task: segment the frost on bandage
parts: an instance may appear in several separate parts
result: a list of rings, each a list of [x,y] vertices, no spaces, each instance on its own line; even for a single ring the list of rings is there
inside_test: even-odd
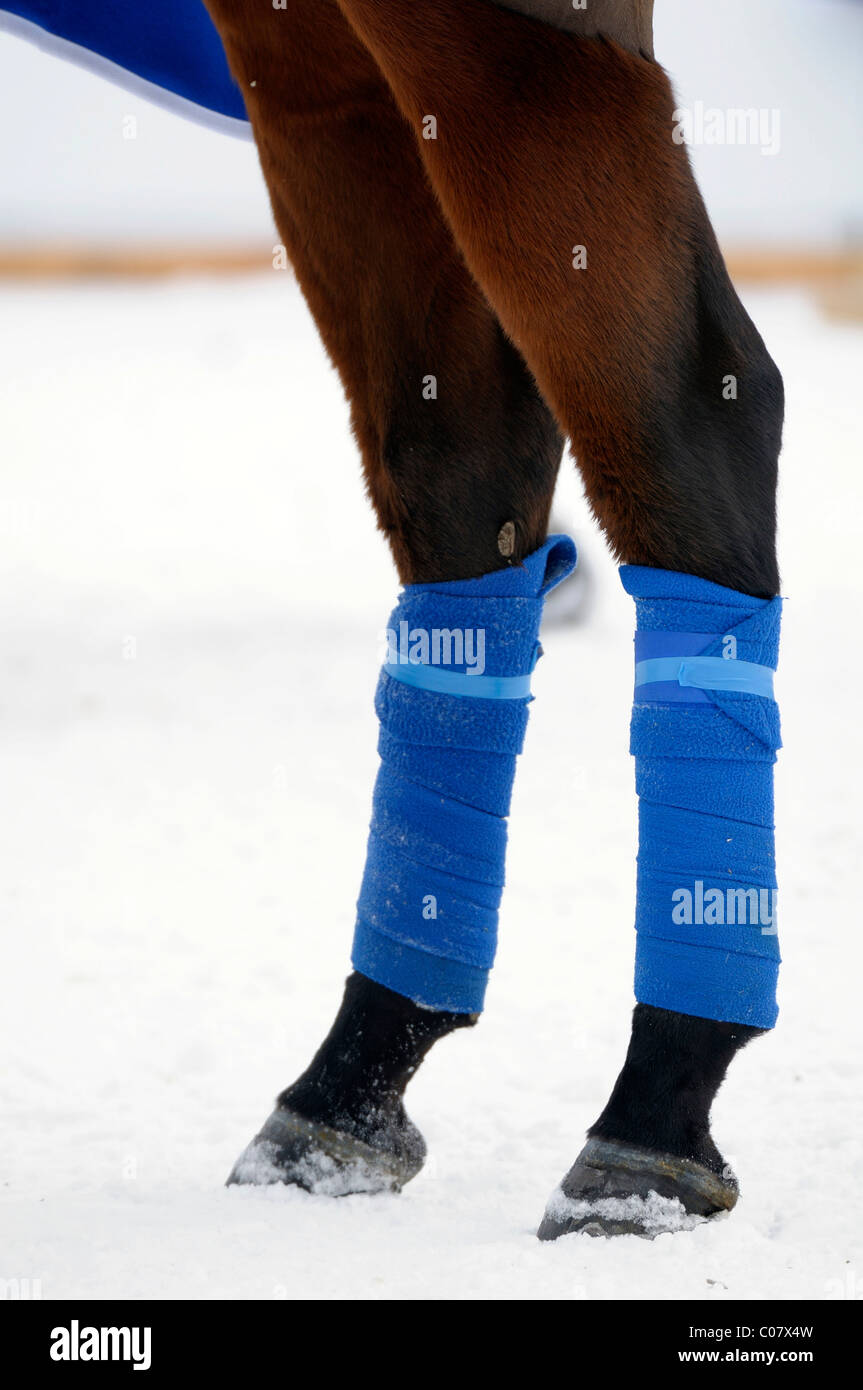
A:
[[[631,733],[640,808],[636,923],[637,933],[635,992],[639,1002],[692,1015],[768,1028],[775,1024],[779,956],[775,917],[776,890],[773,815],[773,766],[780,743],[778,710],[772,692],[772,675],[778,660],[781,599],[761,600],[686,574],[626,565],[620,570],[624,588],[637,601],[636,680]]]
[[[498,911],[504,880],[506,826],[516,762],[527,724],[531,673],[539,651],[538,638],[544,598],[575,566],[575,547],[568,537],[555,535],[521,564],[473,580],[405,586],[389,624],[387,657],[376,693],[381,764],[376,784],[365,872],[358,904],[352,959],[355,970],[430,1009],[479,1013],[496,949]]]

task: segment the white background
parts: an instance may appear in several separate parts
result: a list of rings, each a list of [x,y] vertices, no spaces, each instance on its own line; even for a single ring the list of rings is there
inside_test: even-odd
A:
[[[2,1180],[0,1184],[0,1279],[39,1281],[43,1295],[286,1298],[861,1297],[860,1218],[859,643],[860,391],[863,332],[826,321],[798,294],[757,295],[749,305],[785,375],[789,404],[781,493],[782,590],[788,597],[779,688],[786,743],[777,776],[782,975],[780,1027],[737,1059],[715,1108],[715,1136],[740,1176],[744,1196],[731,1218],[653,1243],[572,1238],[541,1247],[533,1235],[544,1205],[606,1098],[625,1051],[631,996],[636,801],[628,749],[632,613],[567,464],[558,510],[576,534],[594,590],[581,625],[549,627],[515,799],[498,962],[481,1026],[438,1045],[409,1091],[409,1107],[431,1146],[429,1166],[401,1197],[330,1202],[294,1191],[223,1190],[232,1161],[330,1026],[346,968],[376,760],[372,698],[381,631],[395,595],[395,574],[363,494],[341,392],[290,277],[272,272],[250,280],[0,288],[0,631]],[[104,154],[106,136],[92,105],[72,105],[60,125],[14,132],[33,167],[21,207],[35,226],[50,207],[82,228],[125,227],[134,198],[158,223],[177,167],[140,191],[122,153],[92,189],[43,185],[59,145]],[[208,197],[250,234],[267,216],[241,147],[222,141],[226,194],[211,182]],[[173,122],[171,145],[206,140]],[[197,196],[187,196],[188,227],[202,226]]]
[[[860,238],[863,227],[863,183],[860,178],[860,151],[863,146],[863,4],[848,0],[656,0],[656,53],[673,77],[681,105],[780,109],[781,148],[778,157],[763,156],[757,147],[705,146],[693,150],[697,173],[722,240],[740,242],[839,244]],[[270,244],[272,221],[253,146],[194,126],[4,34],[0,36],[0,240],[185,238],[207,242],[235,238]],[[127,115],[137,118],[137,139],[122,138]]]

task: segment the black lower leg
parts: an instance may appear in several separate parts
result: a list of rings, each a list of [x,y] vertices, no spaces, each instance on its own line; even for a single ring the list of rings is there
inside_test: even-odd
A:
[[[321,1122],[375,1144],[386,1132],[407,1133],[407,1120],[402,1103],[405,1087],[434,1043],[452,1031],[475,1024],[479,1016],[423,1009],[408,999],[354,971],[346,981],[343,1002],[327,1038],[302,1076],[279,1096],[279,1104],[310,1121]]]
[[[640,1004],[634,1010],[632,1030],[626,1061],[607,1104],[588,1135],[638,1145],[698,1162],[721,1174],[724,1162],[709,1132],[710,1109],[733,1055],[761,1030],[745,1025],[714,1021]]]
[[[588,1141],[548,1205],[537,1235],[545,1242],[578,1230],[593,1235],[637,1234],[645,1237],[678,1229],[688,1221],[729,1211],[737,1202],[737,1180],[710,1136],[710,1109],[733,1055],[763,1029],[687,1015],[639,1003],[635,1008],[627,1056],[608,1103],[588,1132]]]
[[[290,1184],[331,1197],[360,1192],[397,1191],[420,1171],[426,1155],[424,1139],[407,1115],[403,1101],[405,1087],[434,1043],[449,1033],[475,1023],[478,1016],[423,1009],[406,998],[354,971],[348,978],[341,1007],[329,1033],[305,1072],[277,1098],[276,1108],[234,1166],[228,1180],[229,1185]]]

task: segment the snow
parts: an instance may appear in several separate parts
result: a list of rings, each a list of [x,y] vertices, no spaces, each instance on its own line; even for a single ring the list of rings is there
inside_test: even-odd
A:
[[[624,1055],[631,1001],[635,804],[628,747],[632,613],[567,465],[557,510],[574,528],[590,578],[582,622],[548,627],[514,807],[499,960],[482,1023],[437,1045],[408,1092],[409,1111],[430,1144],[427,1168],[401,1195],[329,1199],[293,1190],[223,1188],[230,1167],[330,1026],[346,970],[376,759],[372,697],[382,632],[395,592],[394,570],[365,500],[340,390],[288,275],[231,281],[0,289],[4,480],[0,488],[0,605],[4,968],[0,988],[4,1141],[0,1195],[0,1279],[40,1280],[43,1297],[400,1299],[817,1298],[863,1295],[860,1230],[859,644],[861,475],[857,431],[863,331],[828,323],[797,293],[759,295],[751,307],[785,374],[790,403],[780,505],[787,614],[779,685],[786,745],[777,774],[783,955],[780,1028],[739,1056],[715,1107],[714,1135],[741,1181],[742,1197],[731,1218],[653,1240],[534,1239],[544,1207],[605,1100]]]
[[[635,1194],[625,1197],[600,1197],[589,1200],[570,1198],[560,1185],[551,1195],[546,1208],[546,1216],[561,1224],[569,1219],[576,1220],[589,1216],[600,1217],[608,1221],[633,1224],[642,1228],[643,1238],[652,1239],[661,1234],[693,1230],[708,1218],[688,1213],[680,1199],[665,1197],[652,1190],[646,1197]],[[603,1237],[603,1231],[598,1221],[593,1232],[585,1226],[585,1233]],[[725,1212],[710,1220],[725,1219]]]
[[[391,1185],[382,1178],[379,1167],[358,1156],[347,1162],[337,1163],[331,1155],[322,1151],[311,1153],[295,1165],[306,1191],[331,1198],[339,1198],[349,1194],[363,1193],[376,1194],[389,1189]],[[282,1170],[276,1161],[279,1151],[277,1145],[268,1141],[255,1141],[247,1147],[237,1162],[234,1172],[241,1183],[265,1184],[282,1181]]]

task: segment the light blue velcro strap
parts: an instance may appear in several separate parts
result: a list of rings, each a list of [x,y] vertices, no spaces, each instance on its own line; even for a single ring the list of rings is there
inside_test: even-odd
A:
[[[530,698],[531,674],[515,676],[488,676],[457,672],[430,665],[408,663],[403,664],[385,663],[383,669],[388,676],[410,686],[440,694],[498,700]]]
[[[773,682],[774,672],[770,667],[740,660],[719,657],[692,656],[653,658],[638,662],[635,669],[635,688],[665,682],[677,682],[680,687],[743,693],[774,699]]]

